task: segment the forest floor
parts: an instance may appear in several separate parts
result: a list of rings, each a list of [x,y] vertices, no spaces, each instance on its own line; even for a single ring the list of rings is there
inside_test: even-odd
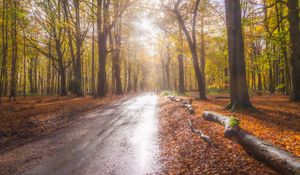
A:
[[[243,129],[272,143],[300,157],[300,103],[290,102],[287,96],[266,94],[252,96],[251,100],[258,111],[245,111],[231,112],[223,109],[229,102],[228,98],[217,98],[215,96],[228,97],[228,94],[209,95],[209,100],[205,101],[194,100],[193,104],[196,114],[191,116],[185,108],[181,108],[179,103],[171,102],[164,96],[160,96],[159,101],[158,133],[160,152],[160,160],[163,166],[161,168],[162,174],[279,174],[272,169],[248,155],[244,149],[234,140],[224,138],[224,127],[201,118],[203,111],[214,111],[229,116],[233,115],[240,119],[240,124]],[[89,96],[79,98],[74,96],[60,97],[33,97],[19,98],[13,103],[8,103],[8,99],[4,99],[4,103],[0,112],[0,156],[2,156],[2,168],[6,167],[7,172],[20,172],[39,163],[44,155],[54,156],[60,149],[62,153],[68,152],[77,154],[77,147],[82,145],[94,148],[101,140],[97,134],[104,127],[99,125],[104,119],[109,121],[117,117],[123,120],[110,129],[118,133],[120,137],[107,137],[123,142],[108,141],[107,150],[111,149],[111,143],[120,144],[115,147],[118,151],[120,146],[128,145],[123,143],[124,133],[134,131],[132,126],[139,126],[144,129],[149,130],[143,123],[153,123],[152,114],[148,112],[141,112],[140,110],[156,109],[157,98],[151,95],[141,96],[135,100],[129,100],[137,94],[130,94],[122,96],[110,96],[100,99],[94,99]],[[210,147],[191,131],[187,123],[188,119],[193,119],[195,128],[200,130],[211,137],[216,147]],[[143,122],[132,121],[130,126],[127,119],[138,119],[142,114],[147,116]],[[90,156],[90,152],[84,148],[78,155]],[[143,144],[150,138],[141,139],[139,134],[134,134]],[[192,95],[177,98],[197,98],[196,94],[190,93]],[[132,134],[128,134],[128,141],[132,141]],[[97,144],[90,142],[92,135]],[[151,98],[153,102],[152,106],[147,104]],[[62,160],[67,160],[69,156],[62,156]],[[91,117],[91,112],[96,115],[100,117]],[[115,104],[124,104],[117,108]],[[22,168],[16,169],[17,164]],[[124,113],[120,111],[128,111]]]
[[[4,151],[13,147],[51,132],[72,122],[77,119],[85,113],[101,106],[109,104],[135,94],[129,94],[124,96],[118,96],[108,95],[107,97],[99,99],[95,99],[91,96],[78,97],[74,96],[68,96],[62,97],[58,96],[46,97],[48,96],[40,97],[18,97],[16,101],[9,103],[8,98],[3,98],[0,110],[0,150]]]
[[[160,131],[161,129],[160,141],[164,166],[166,171],[171,174],[197,174],[201,173],[208,174],[278,174],[267,166],[249,156],[241,146],[234,140],[224,139],[224,128],[218,124],[206,121],[200,115],[205,111],[214,111],[229,116],[233,115],[240,119],[240,124],[243,129],[272,143],[283,149],[300,156],[300,103],[290,102],[287,96],[279,95],[271,95],[265,94],[261,96],[255,95],[251,97],[251,100],[258,111],[247,111],[231,112],[223,109],[229,103],[229,99],[217,99],[215,95],[210,96],[208,101],[194,101],[193,105],[196,111],[195,115],[190,115],[185,108],[180,108],[180,104],[168,100],[162,96],[160,100]],[[217,146],[216,148],[209,148],[196,134],[192,133],[187,123],[188,119],[193,119],[195,128],[200,130],[211,137],[213,141]],[[226,93],[217,96],[228,96]],[[189,97],[177,97],[180,98],[191,98]]]

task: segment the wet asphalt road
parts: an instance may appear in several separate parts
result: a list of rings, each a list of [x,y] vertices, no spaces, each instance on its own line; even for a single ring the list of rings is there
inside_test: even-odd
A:
[[[91,113],[84,117],[87,119],[80,121],[69,127],[65,132],[69,132],[66,138],[71,137],[75,134],[80,136],[70,142],[57,152],[45,160],[42,160],[38,165],[24,174],[37,175],[65,175],[116,174],[126,174],[130,175],[141,174],[155,174],[159,173],[160,168],[158,160],[159,153],[158,138],[158,130],[157,126],[158,120],[158,113],[157,109],[158,101],[158,97],[153,93],[145,93],[129,99],[118,104],[110,105],[103,109]],[[47,141],[46,144],[56,143],[56,136],[52,136],[51,141]],[[57,142],[61,142],[63,138],[59,138],[59,133],[57,137]],[[64,133],[64,131],[59,132]]]

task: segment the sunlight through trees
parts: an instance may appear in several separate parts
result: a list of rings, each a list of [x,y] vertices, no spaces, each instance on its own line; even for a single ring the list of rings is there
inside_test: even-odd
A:
[[[188,91],[198,91],[200,99],[207,99],[207,93],[217,91],[230,91],[233,106],[251,107],[247,91],[278,93],[290,95],[292,100],[298,101],[300,97],[299,88],[300,71],[299,54],[299,18],[298,1],[283,1],[265,0],[247,1],[195,0],[191,1],[179,0],[160,1],[128,0],[34,0],[27,1],[7,0],[1,0],[1,11],[0,22],[1,26],[0,95],[15,101],[17,96],[38,95],[51,95],[58,94],[62,96],[69,94],[80,96],[88,94],[98,97],[104,97],[107,93],[121,94],[133,91],[146,90],[152,91],[163,90],[175,90],[181,93]]]

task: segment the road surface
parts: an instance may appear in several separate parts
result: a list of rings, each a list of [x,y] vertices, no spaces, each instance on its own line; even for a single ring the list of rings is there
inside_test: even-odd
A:
[[[21,174],[34,175],[62,175],[119,174],[126,174],[130,175],[141,174],[155,174],[159,173],[160,169],[158,158],[159,154],[158,135],[158,130],[157,126],[158,118],[158,113],[157,109],[158,97],[153,93],[145,93],[116,104],[110,105],[88,114],[72,124],[58,131],[32,143],[25,145],[13,153],[11,153],[19,159],[16,166],[26,169]],[[19,172],[13,169],[9,167],[3,167],[13,174]],[[39,154],[49,154],[45,157],[39,157]]]

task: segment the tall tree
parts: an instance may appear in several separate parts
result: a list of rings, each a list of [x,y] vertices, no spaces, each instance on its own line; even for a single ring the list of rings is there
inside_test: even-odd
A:
[[[226,22],[228,41],[229,66],[230,86],[230,104],[226,107],[229,109],[234,109],[232,110],[243,108],[248,108],[252,107],[249,97],[246,79],[246,71],[244,55],[244,46],[242,33],[241,18],[241,13],[240,0],[225,0]]]
[[[203,76],[205,89],[206,89],[205,71],[206,64],[206,60],[205,55],[206,57],[205,48],[205,39],[204,28],[205,22],[204,24],[205,12],[206,4],[206,0],[203,0],[200,7],[201,7],[200,10],[200,61],[201,71]]]
[[[58,88],[60,88],[59,92],[61,96],[67,95],[67,69],[74,61],[69,61],[65,58],[67,53],[67,48],[66,50],[67,45],[66,41],[65,28],[62,24],[63,24],[62,13],[62,3],[60,0],[56,1],[53,0],[49,1],[44,0],[43,3],[37,3],[38,8],[36,10],[34,14],[37,22],[48,35],[45,36],[45,41],[34,38],[34,36],[29,39],[31,46],[35,48],[37,51],[53,61],[52,66],[56,69],[59,74],[59,84]],[[41,46],[46,45],[49,43],[50,48],[51,46],[55,52],[55,53],[49,51],[53,50]],[[40,18],[43,14],[43,18],[41,20]]]
[[[291,73],[292,87],[291,100],[296,101],[300,101],[300,50],[300,40],[299,19],[299,4],[298,0],[288,0],[288,4],[289,14],[288,16],[289,22],[290,39],[291,43],[291,55],[292,75]]]
[[[179,39],[178,48],[178,57],[177,55],[178,61],[178,66],[179,72],[178,70],[179,76],[179,84],[178,89],[179,93],[183,93],[185,92],[185,88],[184,83],[185,83],[184,78],[184,70],[183,53],[183,39],[182,30],[179,26],[179,30],[178,34],[179,32],[178,41]]]
[[[106,87],[107,89],[106,82],[106,72],[107,52],[107,41],[110,28],[109,25],[109,14],[110,0],[97,0],[97,25],[98,45],[98,57],[99,61],[98,72],[98,86],[97,91],[98,89],[97,95],[100,97],[104,97],[106,94]]]
[[[78,96],[82,96],[83,95],[82,84],[82,61],[81,57],[82,53],[82,47],[84,40],[85,36],[81,31],[80,11],[80,0],[74,0],[75,16],[75,40],[76,50],[75,69],[74,71],[75,75],[75,79],[76,85],[75,92]]]
[[[122,82],[121,77],[121,49],[122,45],[121,41],[122,33],[122,14],[117,18],[118,12],[121,8],[122,6],[122,4],[120,0],[118,0],[115,2],[114,11],[114,18],[118,20],[117,21],[113,28],[114,34],[114,41],[111,41],[112,47],[111,46],[112,52],[111,50],[112,56],[112,70],[113,74],[112,78],[114,83],[112,83],[113,89],[115,89],[115,92],[118,96],[119,95],[123,94]]]
[[[277,17],[277,21],[278,25],[277,29],[279,34],[280,52],[281,52],[280,56],[283,57],[283,66],[284,66],[283,70],[284,76],[284,80],[283,80],[285,84],[284,92],[287,96],[290,92],[290,84],[291,86],[290,79],[290,67],[288,58],[287,47],[286,39],[285,35],[286,31],[285,32],[284,15],[283,17],[284,10],[282,2],[280,3],[276,3],[275,8],[276,6]]]
[[[111,1],[109,0],[97,0],[97,26],[98,48],[98,57],[99,61],[98,72],[98,77],[97,96],[102,97],[106,96],[107,88],[107,79],[106,66],[108,51],[107,46],[107,42],[109,38],[109,33],[116,24],[129,5],[129,0],[126,1],[118,11],[116,15],[112,16],[110,11]]]
[[[95,21],[95,7],[94,0],[92,0],[92,58],[91,63],[92,61],[91,66],[92,66],[91,71],[92,76],[91,77],[91,87],[92,95],[95,95],[95,23],[94,25]]]
[[[82,81],[82,64],[81,66],[82,60],[82,47],[85,37],[85,33],[87,32],[82,32],[81,30],[81,26],[80,5],[80,0],[73,0],[73,2],[75,17],[73,17],[70,8],[70,1],[64,0],[62,2],[64,11],[64,15],[66,23],[66,29],[68,36],[68,43],[72,60],[74,80],[71,81],[73,81],[72,86],[73,93],[79,96],[83,96]],[[75,48],[74,50],[73,42],[73,38],[75,38]]]
[[[273,67],[273,59],[271,57],[272,48],[271,45],[271,40],[273,36],[273,32],[270,30],[269,21],[270,20],[269,13],[269,8],[266,0],[263,1],[264,7],[264,24],[265,30],[267,34],[266,41],[266,55],[268,60],[268,64],[269,68],[268,67],[269,79],[269,90],[271,94],[274,94],[275,90],[274,80],[273,76],[274,72]]]
[[[10,102],[12,97],[14,101],[16,101],[16,97],[17,79],[17,67],[18,49],[18,40],[17,36],[18,34],[17,29],[18,7],[18,3],[20,3],[16,0],[15,0],[11,3],[13,3],[13,12],[12,16],[11,35],[11,43],[12,51],[11,58],[12,56],[11,63],[11,67],[10,86],[10,91],[9,100]]]
[[[177,0],[175,4],[174,3],[173,8],[166,6],[165,7],[175,15],[178,22],[184,33],[187,40],[192,57],[193,66],[197,81],[198,86],[199,98],[199,99],[203,100],[207,99],[206,92],[205,80],[202,71],[200,70],[198,53],[197,48],[196,27],[197,17],[198,13],[198,9],[200,2],[200,0],[196,0],[194,5],[193,8],[191,26],[192,24],[191,34],[189,31],[185,21],[180,11],[180,5],[182,1],[183,0]]]
[[[2,5],[3,9],[2,10],[2,20],[1,27],[2,51],[2,61],[0,75],[0,106],[1,104],[1,96],[2,98],[4,88],[7,81],[6,79],[7,75],[7,62],[8,44],[8,6],[7,0],[3,0]]]
[[[23,58],[24,56],[23,61],[23,70],[24,68],[23,73],[23,82],[24,80],[23,85],[23,96],[25,99],[26,95],[26,87],[27,83],[26,85],[27,76],[26,71],[27,73],[26,68],[27,70],[27,64],[26,49],[26,40],[25,33],[24,31],[23,36],[24,34],[23,39],[24,37],[23,42],[23,48],[24,46],[23,51]]]

